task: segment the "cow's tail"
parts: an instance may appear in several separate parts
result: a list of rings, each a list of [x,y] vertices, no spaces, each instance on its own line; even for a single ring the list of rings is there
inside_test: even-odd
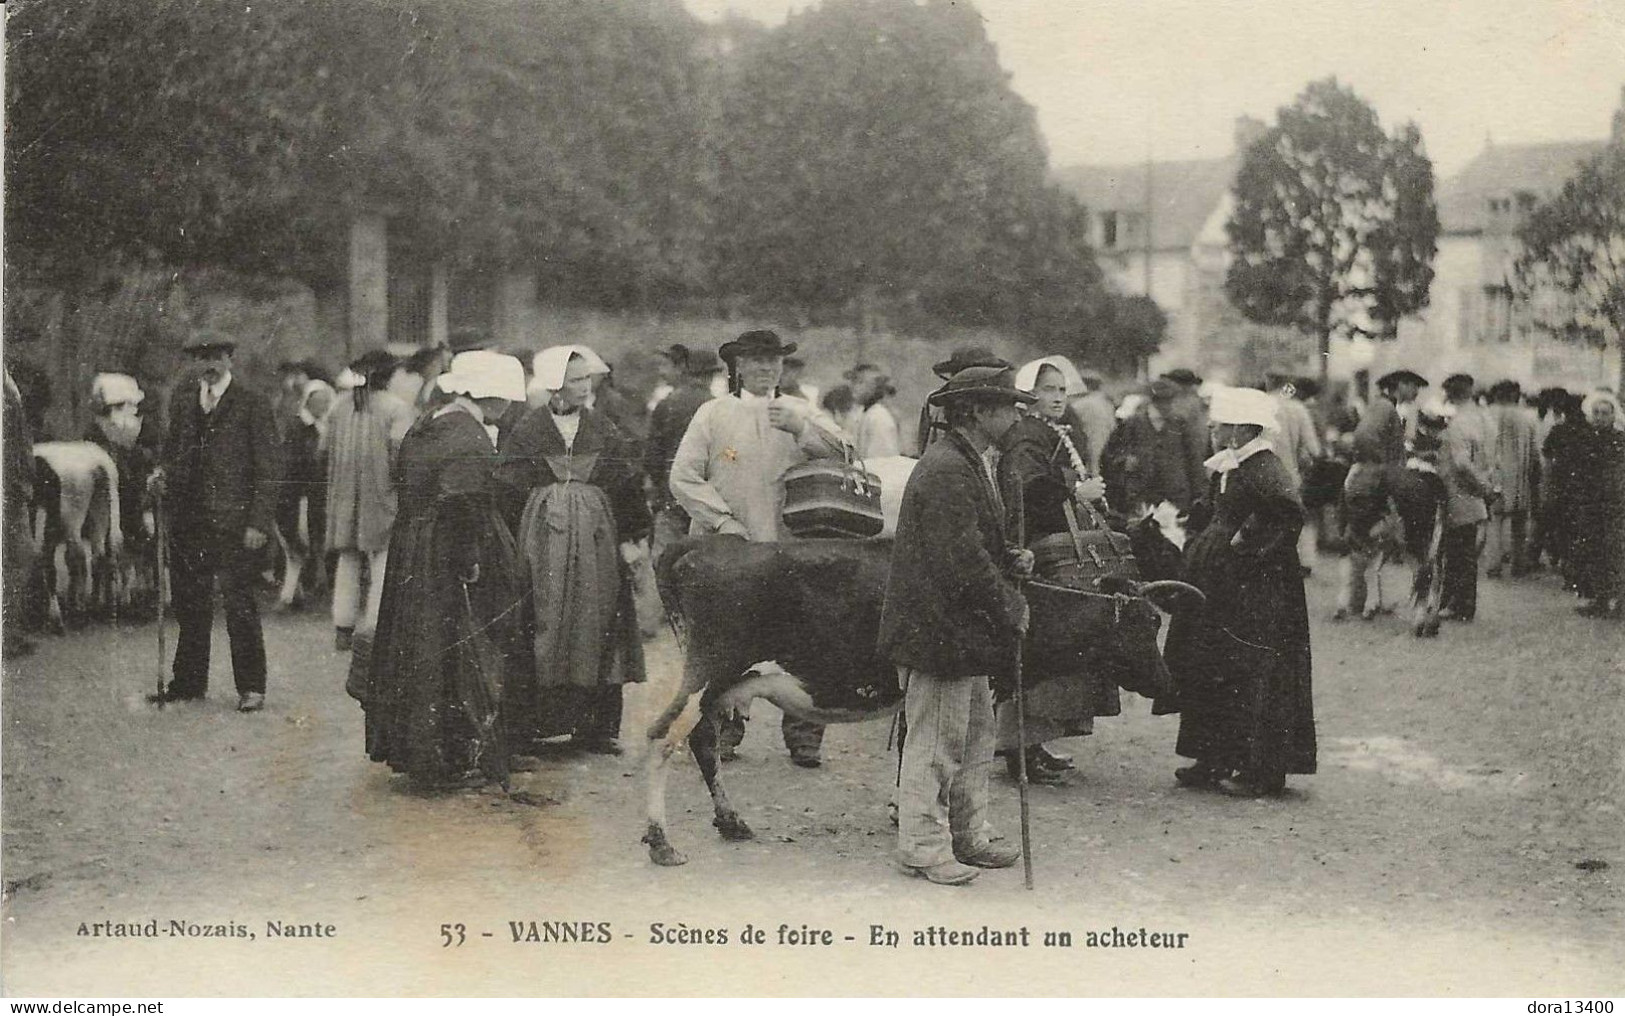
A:
[[[667,621],[676,636],[681,640],[683,616],[681,598],[675,571],[682,560],[703,542],[697,538],[689,537],[673,542],[662,549],[655,562],[656,585]]]

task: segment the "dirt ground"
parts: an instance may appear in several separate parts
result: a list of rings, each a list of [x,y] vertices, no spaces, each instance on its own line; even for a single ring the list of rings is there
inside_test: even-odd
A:
[[[678,661],[669,635],[651,644],[651,683],[629,692],[625,758],[558,758],[516,783],[555,804],[531,807],[479,792],[423,797],[362,755],[361,710],[341,691],[345,665],[320,614],[266,618],[272,678],[265,713],[237,715],[221,629],[209,701],[158,711],[141,700],[156,679],[154,626],[96,627],[41,642],[38,653],[4,669],[2,989],[16,995],[557,994],[1306,994],[1588,996],[1625,993],[1622,734],[1625,730],[1625,627],[1578,617],[1552,577],[1484,583],[1479,622],[1417,642],[1398,619],[1330,624],[1333,561],[1311,577],[1320,773],[1293,779],[1286,799],[1247,802],[1175,786],[1175,717],[1154,717],[1135,695],[1090,738],[1063,742],[1079,764],[1067,787],[1031,791],[1037,892],[1024,892],[1019,866],[955,890],[907,878],[893,865],[887,805],[895,767],[884,722],[831,728],[821,771],[791,767],[771,707],[759,702],[739,760],[724,770],[732,798],[759,834],[752,843],[723,843],[709,827],[710,805],[691,759],[675,766],[669,790],[673,840],[692,857],[686,868],[655,868],[638,841],[643,829],[642,723],[670,696]],[[934,926],[1030,930],[1028,947],[913,945],[912,932]],[[96,922],[142,923],[222,925],[228,937],[96,938]],[[602,922],[609,942],[514,943],[532,921]],[[1187,933],[1181,949],[1117,945],[1112,930]],[[1018,835],[1016,788],[995,776],[996,818],[1012,840]],[[779,927],[831,930],[831,945],[779,945]],[[727,945],[666,942],[677,930],[727,930]],[[319,938],[268,938],[268,921],[333,931]],[[869,944],[876,925],[903,933],[898,948]],[[1071,932],[1071,948],[1042,942],[1043,932]],[[767,932],[763,945],[740,942],[747,924]]]

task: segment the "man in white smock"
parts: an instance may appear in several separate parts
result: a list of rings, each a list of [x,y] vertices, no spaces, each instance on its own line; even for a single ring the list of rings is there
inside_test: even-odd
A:
[[[765,542],[789,538],[780,519],[784,500],[783,474],[808,458],[845,456],[849,441],[832,419],[804,400],[778,393],[785,357],[796,350],[796,343],[785,343],[773,330],[751,330],[720,347],[719,353],[728,370],[728,395],[703,404],[692,418],[672,462],[669,483],[672,494],[690,517],[690,535],[718,534]],[[786,716],[782,728],[793,762],[807,768],[819,767],[823,727]],[[743,734],[743,721],[723,724],[722,758],[731,759]]]

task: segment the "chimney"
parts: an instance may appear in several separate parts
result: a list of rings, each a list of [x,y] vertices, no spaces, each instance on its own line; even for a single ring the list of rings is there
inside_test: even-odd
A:
[[[1267,132],[1268,128],[1266,124],[1259,120],[1247,115],[1243,115],[1236,118],[1233,130],[1233,136],[1236,152],[1242,153]]]

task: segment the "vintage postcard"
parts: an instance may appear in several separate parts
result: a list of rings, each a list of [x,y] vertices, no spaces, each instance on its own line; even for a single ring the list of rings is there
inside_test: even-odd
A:
[[[244,996],[1485,996],[1588,1001],[1623,994],[1625,421],[1619,414],[1625,134],[1625,14],[1606,2],[947,0],[354,0],[302,3],[32,0],[5,9],[4,661],[0,703],[0,991],[13,998]]]

